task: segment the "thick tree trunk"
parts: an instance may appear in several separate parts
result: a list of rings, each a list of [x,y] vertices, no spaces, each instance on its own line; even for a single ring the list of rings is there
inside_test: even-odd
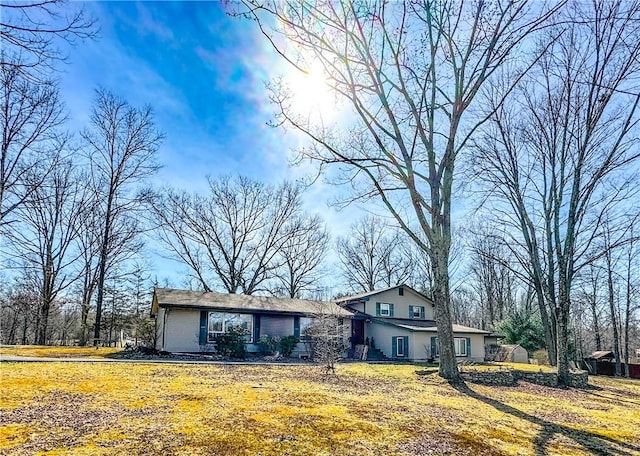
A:
[[[552,317],[547,310],[547,305],[545,301],[543,291],[536,284],[536,293],[541,320],[544,329],[545,337],[545,341],[550,365],[553,366],[557,365],[557,343],[555,318]]]
[[[568,320],[569,316],[568,307],[568,297],[565,296],[563,291],[561,291],[559,296],[560,302],[556,311],[557,333],[557,359],[558,381],[561,386],[569,386],[569,355],[568,351],[569,345],[569,331]]]
[[[454,338],[451,322],[448,264],[448,250],[441,245],[437,246],[432,246],[432,251],[430,256],[432,261],[432,268],[434,280],[433,289],[433,296],[435,307],[435,317],[438,330],[439,358],[440,358],[439,371],[439,375],[453,383],[458,383],[460,379],[455,353]]]
[[[105,215],[105,222],[102,242],[100,252],[99,271],[97,285],[96,314],[95,318],[94,335],[93,345],[98,346],[100,341],[101,327],[102,308],[104,297],[104,289],[106,274],[106,263],[108,258],[109,244],[109,240],[111,232],[111,225],[113,194],[113,184],[110,185],[109,193]]]

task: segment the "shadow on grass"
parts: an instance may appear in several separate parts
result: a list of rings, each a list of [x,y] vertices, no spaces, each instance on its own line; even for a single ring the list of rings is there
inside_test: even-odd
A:
[[[640,447],[605,436],[586,431],[578,430],[548,421],[522,411],[491,398],[479,394],[464,383],[452,385],[459,392],[493,407],[498,410],[534,424],[541,428],[538,434],[533,440],[535,455],[540,456],[548,455],[547,445],[555,435],[561,435],[570,439],[583,447],[592,454],[601,455],[616,455],[631,456],[640,454]]]

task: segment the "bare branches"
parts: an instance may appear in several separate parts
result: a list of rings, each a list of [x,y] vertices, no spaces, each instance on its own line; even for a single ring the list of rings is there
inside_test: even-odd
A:
[[[338,257],[342,267],[342,273],[349,288],[354,293],[371,291],[400,284],[412,284],[418,265],[414,257],[414,252],[406,245],[409,241],[403,235],[386,224],[382,219],[374,217],[363,217],[352,224],[349,235],[337,239],[336,248]]]
[[[628,164],[638,161],[638,133],[640,89],[638,78],[640,74],[640,4],[636,2],[618,2],[596,1],[591,4],[573,3],[564,12],[564,22],[550,30],[539,46],[545,50],[527,81],[509,102],[515,107],[510,110],[500,107],[494,110],[491,128],[485,131],[484,139],[476,144],[478,159],[476,164],[488,191],[498,198],[498,207],[512,209],[506,222],[520,230],[520,244],[526,253],[532,283],[536,286],[542,312],[547,307],[554,313],[558,327],[558,359],[561,377],[567,373],[567,336],[572,282],[580,269],[593,260],[592,249],[606,215],[625,205],[639,190],[637,177],[624,174]]]
[[[158,168],[155,159],[155,155],[163,136],[155,127],[150,107],[139,109],[132,107],[124,100],[102,89],[97,90],[91,117],[91,125],[81,134],[86,143],[86,153],[91,169],[90,178],[95,197],[93,210],[98,210],[103,216],[101,227],[100,252],[98,266],[95,334],[96,344],[100,337],[100,323],[106,274],[115,252],[126,251],[126,246],[135,245],[139,232],[137,212],[143,210],[143,203],[149,198],[144,192],[140,192],[136,185],[152,176]]]
[[[77,5],[69,5],[66,0],[26,0],[24,1],[9,1],[0,3],[0,9],[3,13],[0,17],[0,41],[1,45],[0,58],[0,63],[9,67],[18,72],[23,76],[36,82],[46,79],[45,74],[50,71],[57,61],[64,60],[64,56],[58,46],[64,42],[72,44],[78,39],[92,38],[95,34],[95,21],[88,16],[83,8]]]
[[[269,186],[245,177],[232,178],[224,177],[216,180],[209,179],[210,194],[206,196],[194,195],[166,190],[155,199],[153,205],[154,214],[160,221],[157,231],[161,239],[183,263],[187,265],[204,290],[212,290],[219,282],[228,293],[242,292],[248,294],[273,288],[272,280],[277,277],[281,285],[285,285],[287,295],[300,293],[312,285],[313,273],[320,263],[326,243],[326,234],[318,218],[305,219],[301,211],[301,187],[288,183],[277,186]]]
[[[67,139],[60,129],[66,118],[56,85],[52,82],[33,83],[23,77],[20,71],[13,66],[3,63],[0,67],[0,77],[2,85],[0,89],[0,127],[2,131],[2,140],[0,154],[0,230],[11,221],[12,213],[26,203],[39,188],[53,165],[49,158],[51,150],[58,149]]]

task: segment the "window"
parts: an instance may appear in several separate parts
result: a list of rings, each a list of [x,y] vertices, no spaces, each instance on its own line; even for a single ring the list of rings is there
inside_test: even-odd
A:
[[[388,303],[380,303],[380,311],[379,315],[382,316],[390,316],[390,311],[391,305]]]
[[[314,320],[314,319],[310,317],[300,317],[299,321],[300,333],[300,340],[302,341],[310,339],[311,338],[307,335],[309,327],[313,324]]]
[[[405,338],[403,337],[396,337],[396,356],[399,357],[404,357],[405,355]]]
[[[458,356],[467,356],[467,339],[465,338],[455,338],[454,341],[455,351],[455,355]]]
[[[410,317],[414,319],[419,319],[424,318],[424,307],[420,306],[410,306],[411,312],[411,313]]]
[[[208,317],[208,323],[207,342],[212,343],[216,335],[227,332],[229,327],[236,326],[240,326],[248,330],[247,342],[252,343],[253,315],[248,314],[224,313],[220,312],[209,312]]]
[[[401,287],[399,289],[399,296],[403,296],[404,294],[404,289],[405,288]]]

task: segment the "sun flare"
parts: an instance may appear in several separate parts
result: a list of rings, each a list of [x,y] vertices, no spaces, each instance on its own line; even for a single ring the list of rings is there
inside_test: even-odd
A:
[[[291,72],[288,78],[288,85],[292,99],[292,108],[300,114],[305,115],[325,121],[330,120],[334,115],[336,111],[335,97],[332,93],[323,69],[322,65],[318,63],[314,63],[305,74],[296,69]]]

